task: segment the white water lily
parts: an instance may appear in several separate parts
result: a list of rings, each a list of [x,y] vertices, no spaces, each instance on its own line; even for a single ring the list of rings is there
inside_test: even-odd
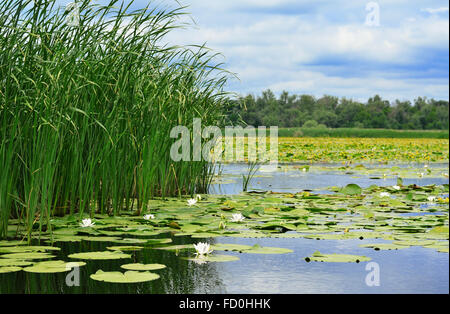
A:
[[[449,174],[447,173],[442,173],[443,176],[448,178],[449,176]]]
[[[152,214],[146,214],[148,215],[145,215],[142,217],[146,220],[155,219],[155,216]]]
[[[399,190],[402,188],[400,186],[396,185],[391,187],[395,190]]]
[[[428,168],[428,165],[426,164],[425,163],[424,168]]]
[[[419,173],[419,177],[421,177],[421,179],[424,175],[424,173]]]
[[[240,213],[236,213],[238,214],[232,214],[232,216],[230,220],[232,221],[230,222],[241,222],[246,218]]]
[[[382,192],[378,195],[380,195],[380,197],[390,197],[390,193],[386,192]]]
[[[196,251],[196,253],[195,253],[197,257],[201,257],[209,254],[214,251],[210,248],[210,244],[201,242],[198,243],[193,245]]]
[[[188,206],[191,206],[196,204],[197,203],[197,199],[188,199],[187,202]]]
[[[81,224],[80,222],[80,226],[84,228],[86,227],[90,227],[94,226],[95,223],[90,220],[92,219],[87,218],[89,219],[83,219]]]
[[[199,201],[202,199],[201,195],[198,195],[198,193],[195,197],[196,200]]]
[[[430,196],[427,198],[429,202],[433,202],[436,201],[436,197],[434,196]]]

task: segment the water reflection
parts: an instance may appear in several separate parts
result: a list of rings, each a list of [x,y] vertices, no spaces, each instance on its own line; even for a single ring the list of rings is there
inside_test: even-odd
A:
[[[293,249],[293,253],[282,255],[239,254],[240,260],[233,264],[225,263],[219,266],[220,273],[229,293],[368,293],[448,293],[449,289],[448,254],[439,253],[434,250],[418,247],[412,247],[404,250],[392,251],[378,251],[359,247],[359,244],[365,244],[373,242],[384,242],[380,240],[358,240],[332,241],[300,239],[227,239],[219,239],[219,242],[246,244],[251,245],[257,243],[263,246],[277,246]],[[326,253],[335,253],[365,255],[371,258],[380,265],[380,279],[381,285],[377,287],[368,287],[364,281],[368,273],[365,269],[366,263],[334,263],[306,262],[304,258],[311,255],[316,250]]]
[[[341,241],[333,240],[288,239],[264,238],[260,239],[236,238],[198,239],[194,240],[187,237],[173,237],[174,244],[185,244],[202,241],[254,245],[282,247],[292,249],[293,253],[278,255],[268,255],[227,252],[225,254],[236,255],[241,259],[235,262],[198,264],[182,259],[173,252],[154,249],[146,249],[133,253],[132,259],[105,261],[87,261],[87,265],[80,268],[80,287],[68,287],[65,282],[66,273],[52,274],[36,274],[21,272],[0,275],[0,293],[25,293],[38,294],[53,293],[126,294],[192,294],[231,293],[236,294],[263,293],[449,293],[449,255],[420,247],[416,247],[395,251],[378,251],[358,246],[374,242],[389,242],[378,239],[350,240]],[[168,268],[156,271],[162,278],[151,282],[135,284],[116,284],[94,281],[88,277],[100,269],[104,271],[125,271],[119,266],[128,263],[164,263]],[[370,257],[381,266],[381,285],[377,287],[368,287],[365,283],[366,272],[365,267],[366,263],[330,263],[306,262],[305,258],[317,250],[326,253],[338,253],[364,255]],[[57,258],[67,260],[67,255],[76,252],[105,250],[111,243],[84,242],[80,243],[61,243]]]
[[[56,294],[61,293],[68,294],[72,293],[81,294],[180,294],[207,293],[225,293],[226,289],[220,277],[215,263],[210,263],[198,265],[191,261],[184,260],[172,252],[155,249],[145,249],[140,251],[130,252],[132,259],[97,261],[86,261],[87,265],[80,268],[80,286],[70,287],[66,285],[66,279],[67,273],[47,274],[37,274],[20,271],[15,273],[0,274],[0,293],[33,294]],[[119,266],[127,263],[141,263],[146,264],[157,263],[167,265],[165,269],[154,271],[160,275],[160,279],[146,283],[128,284],[108,283],[92,280],[89,276],[98,270],[109,271],[126,271]],[[72,253],[92,251],[104,251],[114,243],[96,242],[82,242],[80,243],[58,243],[57,246],[62,248],[57,253],[56,259],[69,261],[67,256]],[[184,244],[193,243],[192,239],[185,237],[173,237],[174,244]]]

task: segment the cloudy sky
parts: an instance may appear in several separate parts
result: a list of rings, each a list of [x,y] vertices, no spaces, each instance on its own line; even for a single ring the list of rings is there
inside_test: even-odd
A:
[[[170,41],[179,44],[204,44],[222,54],[225,68],[237,74],[239,80],[229,81],[228,90],[243,94],[250,93],[257,94],[269,88],[277,94],[284,90],[294,93],[305,93],[320,97],[325,94],[363,100],[377,94],[389,99],[413,99],[419,96],[449,100],[449,14],[448,1],[436,0],[382,0],[376,1],[356,0],[335,0],[331,1],[317,0],[179,0],[187,9],[196,24],[186,30],[178,31],[170,36]],[[144,6],[149,0],[135,0],[135,7]],[[158,0],[156,4],[176,4],[174,0]],[[99,3],[106,2],[101,0],[92,0]]]

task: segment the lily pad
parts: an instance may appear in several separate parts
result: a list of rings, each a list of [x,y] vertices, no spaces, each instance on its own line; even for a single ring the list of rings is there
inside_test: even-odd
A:
[[[71,235],[56,235],[46,242],[50,243],[55,242],[81,242],[81,241],[86,239],[88,237],[83,236]]]
[[[86,236],[82,238],[83,241],[100,242],[116,242],[121,239],[120,238],[107,236]]]
[[[396,245],[407,246],[428,246],[432,245],[437,241],[429,240],[400,240],[399,241],[395,241],[392,243]]]
[[[1,258],[15,259],[22,260],[43,259],[53,258],[55,256],[48,253],[36,252],[25,252],[23,253],[16,253],[6,254],[0,255]]]
[[[131,258],[131,255],[123,253],[120,251],[99,251],[95,252],[88,252],[71,254],[67,257],[76,259],[93,260],[110,260],[127,258]]]
[[[0,259],[0,267],[20,266],[29,266],[33,264],[34,263],[30,261],[11,259]]]
[[[60,249],[59,247],[45,246],[9,246],[11,247],[6,247],[0,248],[0,253],[17,253],[36,252],[55,251],[59,251]]]
[[[107,247],[108,250],[117,251],[138,251],[144,248],[145,247],[139,246],[110,246],[112,247]]]
[[[28,242],[16,240],[10,241],[6,241],[2,240],[1,242],[0,240],[0,247],[9,246],[26,245],[27,243]]]
[[[353,262],[357,263],[362,262],[369,261],[372,259],[371,258],[364,256],[345,254],[323,254],[318,251],[317,251],[313,253],[311,257],[304,258],[307,262],[311,261],[324,262],[334,262],[349,263]]]
[[[375,243],[371,244],[363,244],[359,247],[372,248],[375,250],[396,250],[403,249],[411,247],[406,245],[402,245],[391,243]]]
[[[163,238],[159,239],[146,239],[145,245],[155,245],[171,243],[172,241],[172,239],[170,238]]]
[[[70,262],[68,263],[64,261],[58,260],[56,261],[52,261],[40,262],[33,265],[34,266],[27,267],[23,269],[25,272],[38,273],[54,273],[65,272],[69,271],[75,267],[80,267],[86,265],[86,263],[82,262]]]
[[[340,192],[346,195],[360,195],[362,192],[362,188],[356,184],[348,184],[347,186],[340,190]]]
[[[142,271],[157,270],[166,268],[166,266],[162,264],[145,264],[136,263],[132,264],[129,264],[121,265],[121,269],[122,268],[129,270]]]
[[[429,248],[437,250],[438,252],[445,253],[449,253],[449,245],[448,241],[438,241],[430,245],[426,245],[423,247],[428,248]]]
[[[248,249],[242,251],[245,253],[258,254],[281,254],[292,253],[293,251],[294,250],[284,248],[272,247],[263,247],[257,244]]]
[[[22,270],[22,268],[21,267],[13,266],[7,266],[5,267],[0,267],[0,274],[6,273],[17,272]]]
[[[117,272],[106,272],[99,270],[94,274],[90,275],[90,278],[94,280],[112,283],[137,283],[150,281],[155,280],[161,277],[157,274],[149,272],[127,271],[125,273]]]
[[[129,238],[124,238],[122,239],[116,239],[109,242],[115,243],[124,244],[143,244],[147,242],[148,241],[147,239]]]
[[[195,233],[190,237],[195,238],[210,238],[217,237],[221,236],[221,234],[213,233]]]
[[[233,251],[242,252],[242,251],[251,249],[252,247],[248,245],[236,244],[228,244],[219,243],[212,245],[211,249],[212,248],[215,251]]]

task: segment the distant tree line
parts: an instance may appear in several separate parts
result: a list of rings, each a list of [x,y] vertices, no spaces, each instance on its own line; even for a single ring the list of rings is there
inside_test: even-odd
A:
[[[259,96],[249,95],[230,101],[227,110],[228,123],[258,126],[263,125],[267,126],[276,125],[280,127],[305,127],[354,128],[375,128],[421,130],[443,130],[449,128],[449,101],[429,99],[423,97],[416,98],[414,102],[397,100],[393,102],[382,99],[378,94],[371,98],[365,103],[360,102],[350,99],[331,96],[326,95],[320,98],[309,95],[291,95],[285,91],[277,98],[272,91],[266,90]]]

